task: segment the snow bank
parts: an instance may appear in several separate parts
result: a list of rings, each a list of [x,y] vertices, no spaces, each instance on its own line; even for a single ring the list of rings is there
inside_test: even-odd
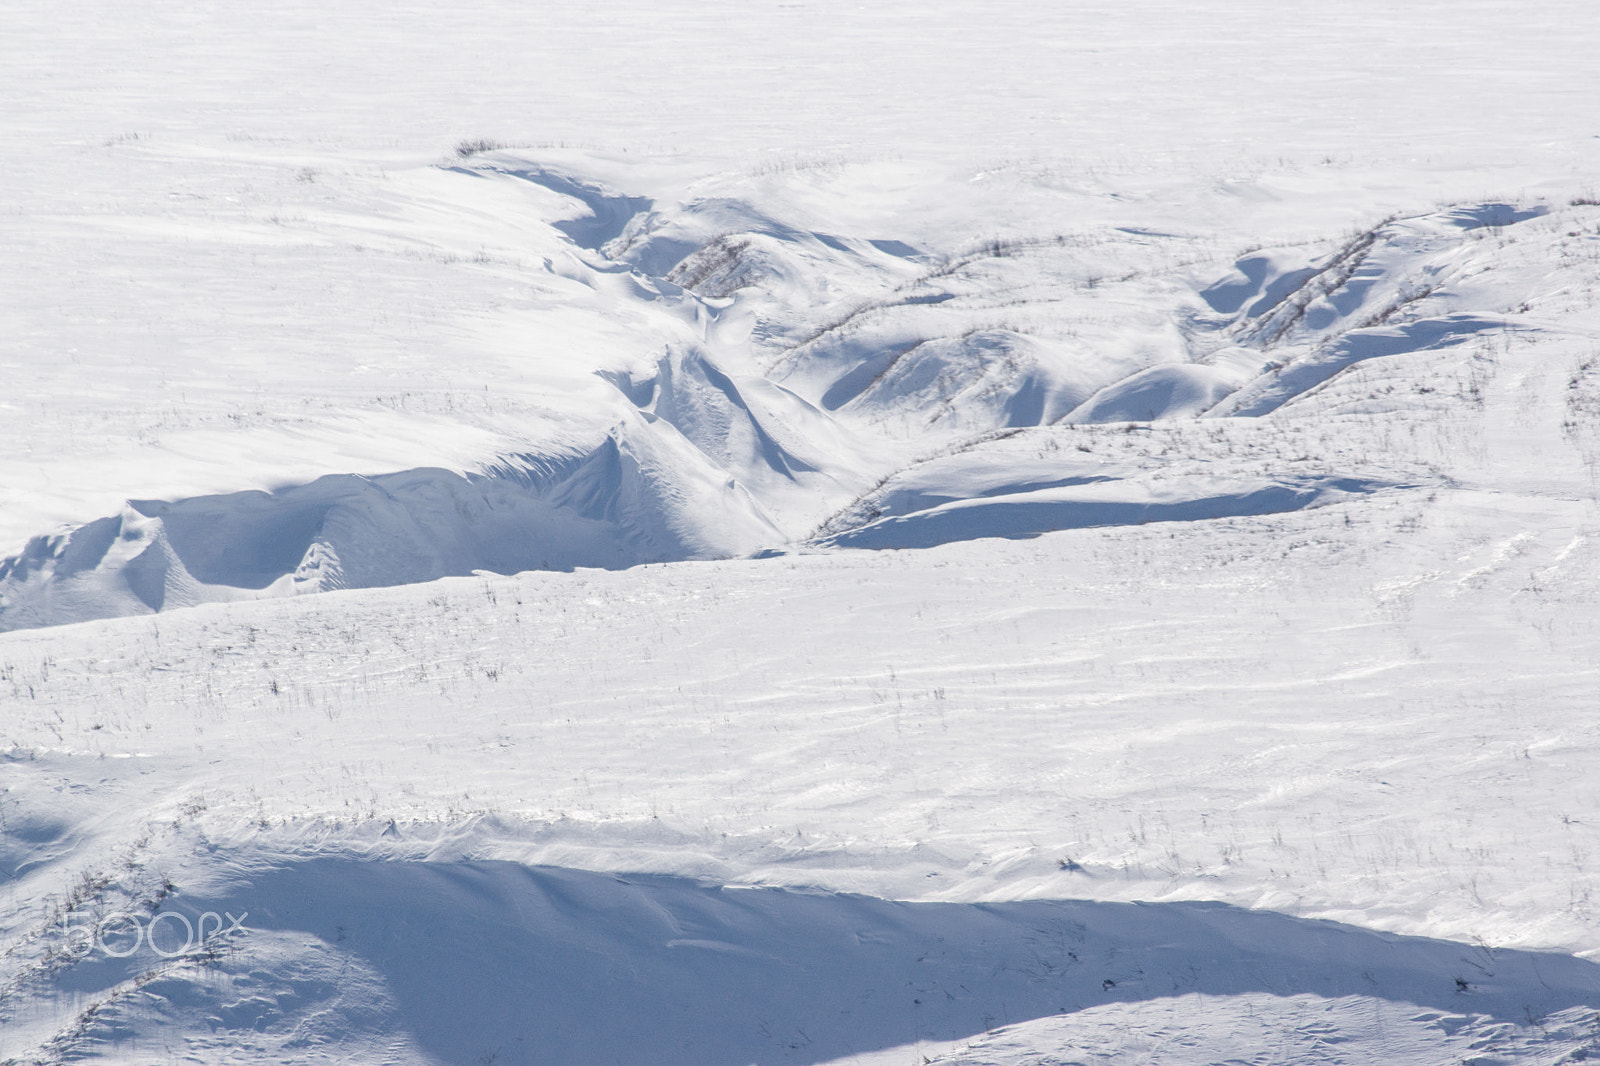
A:
[[[855,548],[921,548],[984,537],[1028,537],[1053,531],[1101,526],[1141,525],[1152,522],[1195,521],[1284,513],[1393,486],[1350,478],[1313,478],[1240,482],[1222,478],[1193,478],[1177,484],[1146,479],[1114,479],[1018,492],[1001,492],[978,499],[958,500],[882,519],[821,540],[824,546]]]
[[[163,959],[147,942],[122,961],[95,957],[53,966],[49,980],[90,1002],[89,1020],[54,1048],[62,1055],[109,1044],[109,1062],[165,1033],[182,1033],[187,1052],[260,1062],[304,1048],[345,1056],[379,1045],[404,1062],[650,1062],[668,1064],[822,1063],[911,1046],[972,1042],[955,1062],[1019,1039],[1046,1044],[1115,1022],[1141,1027],[1181,1009],[1198,1028],[1262,1007],[1267,1013],[1246,1030],[1260,1037],[1317,1019],[1324,1042],[1371,1037],[1373,1013],[1395,1026],[1381,1044],[1390,1053],[1412,1041],[1431,1054],[1409,1061],[1446,1062],[1464,1047],[1535,1045],[1547,1056],[1591,1045],[1600,965],[1564,956],[1402,936],[1207,903],[1108,903],[1044,900],[978,904],[897,902],[852,895],[709,885],[672,877],[606,874],[488,862],[423,863],[304,859],[265,864],[253,854],[236,867],[225,855],[213,862],[228,891],[181,890],[161,901],[156,948],[175,953],[185,926],[207,913],[241,916],[249,931],[213,935],[205,963]],[[1200,1061],[1230,1034],[1207,1032],[1179,1062]],[[1075,1027],[1071,1017],[1087,1011],[1096,1021]]]
[[[628,566],[671,559],[710,558],[747,554],[782,537],[749,495],[712,469],[704,456],[678,436],[652,433],[638,419],[585,455],[510,455],[476,473],[423,469],[374,476],[330,475],[304,486],[170,501],[131,500],[123,512],[55,536],[34,538],[20,555],[0,561],[0,628],[12,629],[158,611],[215,600],[416,583],[483,570],[507,574],[530,569]]]

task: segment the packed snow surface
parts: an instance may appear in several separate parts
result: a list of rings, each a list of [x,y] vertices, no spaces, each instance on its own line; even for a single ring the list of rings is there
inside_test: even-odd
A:
[[[1600,24],[1584,3],[929,4],[455,5],[241,3],[221,9],[21,2],[4,15],[0,451],[0,1061],[809,1064],[1573,1063],[1600,1055],[1600,123]]]

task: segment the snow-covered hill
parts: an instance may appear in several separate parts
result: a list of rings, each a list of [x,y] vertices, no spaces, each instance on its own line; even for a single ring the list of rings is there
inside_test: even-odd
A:
[[[1117,5],[704,4],[668,15],[644,5],[423,7],[249,2],[220,11],[24,4],[4,17],[0,434],[0,1062],[833,1063],[1551,1063],[1600,1055],[1600,732],[1600,217],[1597,24],[1582,3]]]

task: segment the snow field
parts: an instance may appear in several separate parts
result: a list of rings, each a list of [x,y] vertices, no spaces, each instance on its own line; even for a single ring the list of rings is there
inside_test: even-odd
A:
[[[139,1057],[165,1038],[200,1058],[301,1054],[455,1061],[538,1053],[576,1061],[598,1053],[671,1059],[659,1041],[681,1031],[683,1061],[816,1061],[869,1052],[1018,1061],[1070,1045],[1202,1062],[1252,1025],[1304,1060],[1350,1043],[1349,1055],[1437,1057],[1491,1048],[1508,1061],[1552,1061],[1588,1047],[1594,790],[1586,714],[1595,685],[1593,442],[1586,426],[1593,361],[1575,288],[1583,230],[1558,212],[1525,221],[1574,262],[1501,328],[1353,365],[1265,417],[1014,427],[951,440],[835,512],[817,531],[836,544],[902,520],[957,515],[945,544],[922,551],[795,553],[750,560],[466,577],[289,600],[247,601],[7,634],[0,683],[6,685],[9,1055]],[[635,991],[576,976],[618,950],[582,944],[531,970],[485,962],[501,950],[448,931],[420,946],[376,916],[362,922],[384,945],[339,945],[367,877],[473,879],[481,863],[507,863],[503,877],[648,874],[675,892],[786,885],[850,908],[888,899],[971,906],[1013,901],[1226,902],[1244,922],[1263,912],[1436,940],[1412,976],[1363,982],[1364,958],[1263,974],[1242,931],[1165,956],[1128,943],[1097,947],[1097,971],[1028,969],[1034,925],[1004,949],[991,936],[946,978],[948,1012],[927,1019],[894,996],[871,1011],[802,995],[778,1005],[715,950],[710,964],[683,963],[669,941],[739,944],[740,921],[714,906],[700,936],[663,938],[627,916],[599,923],[584,910],[519,923],[529,935],[629,937]],[[130,909],[222,910],[235,903],[259,924],[196,959],[71,960],[60,924]],[[1328,486],[1292,511],[1213,518],[1198,510],[1219,486]],[[671,360],[614,379],[618,400],[659,420],[677,380],[717,375]],[[400,930],[442,921],[506,922],[503,891],[446,894]],[[1555,951],[1548,965],[1578,966],[1568,998],[1549,999],[1546,972],[1509,977],[1516,950]],[[1118,525],[1063,530],[1063,508],[1109,508],[1129,495],[1143,510],[1110,516]],[[460,1003],[409,993],[454,965],[472,971]],[[675,421],[712,445],[739,424],[680,406]],[[665,984],[732,1015],[676,1014],[648,997]],[[842,986],[883,1003],[893,957]],[[817,975],[783,939],[750,949]],[[1182,1040],[1163,1045],[1175,1001],[1195,1007]],[[218,526],[200,500],[148,507]],[[298,871],[325,871],[315,892],[275,887]],[[573,1004],[506,980],[561,981]],[[228,513],[286,505],[307,492],[287,489]],[[899,919],[851,919],[866,943]],[[1490,236],[1496,255],[1521,256],[1533,242]],[[1036,526],[1028,508],[1044,500],[1058,510]],[[1021,973],[1011,994],[993,966]],[[602,1023],[620,1009],[638,1028]]]
[[[0,13],[0,245],[0,630],[0,1061],[1164,1063],[1574,1063],[1597,1053],[1594,896],[1600,355],[1595,20],[1579,3],[979,5],[702,4],[692,9],[272,2],[216,10],[28,3]],[[76,953],[75,929],[225,911],[249,917],[185,955]]]

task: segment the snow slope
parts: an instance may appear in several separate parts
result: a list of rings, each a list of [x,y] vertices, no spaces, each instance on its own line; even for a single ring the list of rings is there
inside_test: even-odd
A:
[[[643,5],[244,3],[219,10],[25,3],[3,14],[0,425],[0,1062],[855,1063],[1574,1062],[1600,1054],[1600,953],[1595,902],[1600,444],[1600,141],[1593,13],[1577,2],[1329,5],[705,4],[668,14]]]
[[[1086,1052],[1187,1062],[1276,1048],[1300,1061],[1453,1061],[1470,1053],[1550,1063],[1594,1046],[1593,778],[1596,623],[1592,452],[1570,418],[1593,381],[1542,342],[1447,349],[1393,358],[1384,376],[1345,374],[1300,403],[1324,412],[1305,426],[1284,418],[1024,431],[985,446],[1038,452],[1063,435],[1159,464],[1191,435],[1214,454],[1348,458],[1392,431],[1387,452],[1450,458],[1450,477],[1275,516],[1068,530],[1025,541],[974,540],[913,552],[863,552],[496,577],[193,610],[10,634],[0,674],[8,685],[9,1054],[138,1056],[159,1045],[204,1056],[391,1055],[411,1060],[825,1061],[850,1054],[1007,1061]],[[127,908],[242,914],[250,928],[201,961],[71,962],[62,923]],[[1124,922],[1070,901],[1146,902],[1151,915]],[[881,899],[962,905],[929,926]],[[1450,377],[1479,385],[1482,405],[1435,399]],[[1368,948],[1297,945],[1298,929]]]

